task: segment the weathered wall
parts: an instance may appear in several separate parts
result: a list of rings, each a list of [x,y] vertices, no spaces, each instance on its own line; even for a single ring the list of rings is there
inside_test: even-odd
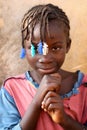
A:
[[[69,53],[68,53],[64,66],[62,67],[70,70],[70,71],[74,71],[78,69],[80,69],[84,72],[86,73],[87,69],[87,32],[87,0],[65,0],[55,0],[55,3],[54,0],[31,0],[33,1],[27,0],[20,0],[22,1],[14,0],[0,0],[0,84],[1,84],[3,80],[7,77],[11,75],[15,75],[23,72],[28,69],[28,65],[26,61],[27,60],[20,60],[19,56],[21,43],[21,39],[20,26],[21,20],[25,12],[31,7],[36,4],[47,3],[53,3],[60,6],[60,7],[64,9],[64,10],[67,14],[68,15],[71,22],[71,33],[72,43],[72,47]]]

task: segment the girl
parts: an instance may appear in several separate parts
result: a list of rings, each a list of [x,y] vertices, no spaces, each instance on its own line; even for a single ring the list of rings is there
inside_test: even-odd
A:
[[[70,72],[61,69],[65,59],[65,57],[69,50],[71,45],[70,32],[70,26],[68,18],[63,10],[56,6],[51,4],[45,5],[38,5],[31,8],[24,16],[22,23],[22,45],[21,58],[24,58],[26,56],[27,60],[33,69],[32,71],[28,71],[21,75],[9,78],[4,82],[3,86],[0,91],[0,130],[57,130],[85,130],[87,129],[86,125],[87,121],[87,88],[85,87],[87,82],[87,77],[83,73],[79,71],[74,72]]]

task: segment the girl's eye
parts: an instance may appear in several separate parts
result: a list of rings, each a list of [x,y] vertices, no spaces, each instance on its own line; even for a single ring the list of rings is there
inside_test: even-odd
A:
[[[53,46],[52,51],[58,51],[62,48],[60,47],[54,47]]]

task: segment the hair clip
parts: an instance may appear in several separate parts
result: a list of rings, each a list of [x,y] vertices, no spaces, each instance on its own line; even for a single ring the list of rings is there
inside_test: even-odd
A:
[[[25,58],[26,54],[25,48],[22,48],[21,50],[20,57],[21,59]]]
[[[48,52],[48,46],[44,41],[43,43],[43,55],[46,55]]]
[[[43,46],[42,42],[39,42],[38,46],[37,50],[38,48],[38,53],[41,54],[43,54]]]
[[[31,56],[34,57],[36,53],[35,47],[32,43],[31,45]]]

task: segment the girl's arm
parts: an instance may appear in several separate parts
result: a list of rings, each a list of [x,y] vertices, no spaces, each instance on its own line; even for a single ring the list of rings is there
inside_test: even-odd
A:
[[[60,123],[60,124],[64,129],[65,130],[87,130],[87,127],[84,125],[83,125],[80,123],[71,118],[70,116],[66,115],[65,121]]]

